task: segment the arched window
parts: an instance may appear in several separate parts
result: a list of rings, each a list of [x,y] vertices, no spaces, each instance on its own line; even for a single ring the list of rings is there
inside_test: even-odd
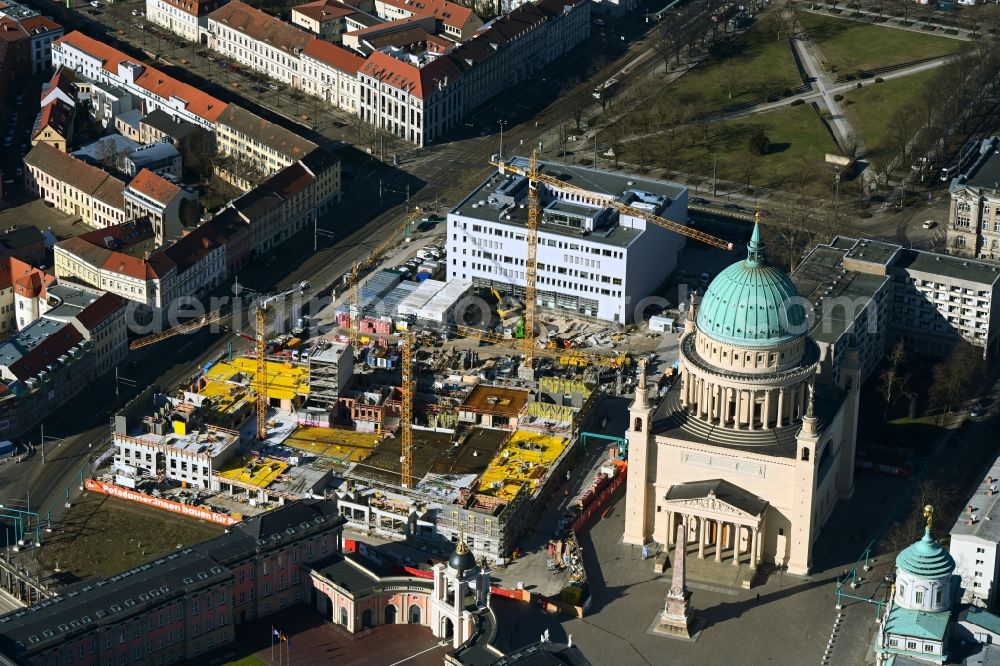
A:
[[[810,457],[810,450],[807,448],[803,448],[802,451],[801,456],[801,460],[804,461],[809,461]]]
[[[634,428],[634,432],[642,432],[643,427],[642,420],[642,419],[638,417],[635,419]]]

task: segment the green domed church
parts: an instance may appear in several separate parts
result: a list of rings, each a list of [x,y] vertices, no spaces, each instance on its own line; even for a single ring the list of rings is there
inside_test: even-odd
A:
[[[727,267],[713,280],[697,305],[692,300],[679,344],[680,378],[662,398],[652,399],[642,380],[630,409],[629,454],[624,542],[634,544],[656,543],[672,549],[680,520],[688,526],[690,555],[755,569],[761,563],[787,567],[789,573],[806,574],[811,570],[813,544],[837,501],[852,494],[860,377],[856,350],[847,348],[847,363],[838,378],[823,376],[819,348],[808,334],[814,306],[800,296],[788,275],[767,262],[759,220],[754,227],[745,258]]]

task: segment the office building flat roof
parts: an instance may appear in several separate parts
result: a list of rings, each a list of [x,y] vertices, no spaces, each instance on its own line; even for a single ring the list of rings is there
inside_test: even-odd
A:
[[[977,486],[964,506],[972,505],[975,518],[970,525],[971,516],[966,509],[958,517],[950,532],[952,536],[964,536],[977,537],[986,541],[994,543],[1000,541],[1000,492],[989,495],[991,477],[998,486],[998,491],[1000,491],[1000,456],[993,463],[990,469]]]
[[[846,254],[843,250],[828,246],[817,246],[796,269],[791,277],[800,295],[813,306],[807,310],[807,320],[810,326],[809,335],[818,341],[831,343],[835,342],[848,330],[860,311],[890,280],[888,276],[871,274],[845,269],[843,260]],[[856,310],[848,312],[848,306],[853,306]]]
[[[917,272],[944,276],[959,280],[987,285],[994,285],[1000,278],[1000,266],[975,260],[910,249],[904,249],[894,266],[899,269],[909,272]]]
[[[895,255],[902,249],[900,245],[880,241],[863,238],[855,241],[854,245],[846,251],[845,256],[850,259],[881,265],[888,265]],[[852,239],[842,239],[848,241]]]
[[[609,172],[577,166],[544,162],[539,162],[539,172],[552,176],[569,185],[616,199],[627,199],[631,205],[642,204],[635,193],[641,193],[660,199],[668,205],[674,200],[685,195],[688,189],[679,184]],[[523,227],[527,227],[526,187],[517,188],[515,182],[519,177],[510,173],[502,174],[498,171],[492,174],[451,210],[452,214],[494,223]],[[614,224],[588,232],[585,236],[569,228],[544,223],[539,226],[539,234],[551,234],[573,238],[585,238],[588,242],[626,248],[642,234],[642,230]],[[559,201],[555,209],[582,215],[595,215],[605,207]],[[514,205],[497,202],[497,191],[511,185],[508,196],[513,197]],[[514,157],[507,161],[523,169],[527,169],[527,158]],[[687,220],[673,220],[683,224]]]

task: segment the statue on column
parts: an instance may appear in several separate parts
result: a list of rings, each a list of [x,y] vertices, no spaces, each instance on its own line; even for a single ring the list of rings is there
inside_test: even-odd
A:
[[[689,603],[691,594],[686,585],[686,559],[687,525],[683,520],[677,527],[677,532],[671,585],[666,597],[665,607],[660,616],[655,631],[660,633],[677,637],[690,638],[692,634],[692,623],[693,619],[692,610]]]

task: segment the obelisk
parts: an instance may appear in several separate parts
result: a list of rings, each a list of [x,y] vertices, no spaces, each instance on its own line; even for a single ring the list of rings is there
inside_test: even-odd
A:
[[[692,612],[689,602],[691,594],[686,587],[686,574],[685,567],[687,543],[687,528],[686,523],[682,521],[677,527],[677,534],[674,557],[672,582],[666,598],[665,608],[661,615],[657,631],[685,637],[691,637]]]

